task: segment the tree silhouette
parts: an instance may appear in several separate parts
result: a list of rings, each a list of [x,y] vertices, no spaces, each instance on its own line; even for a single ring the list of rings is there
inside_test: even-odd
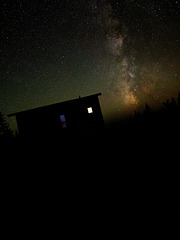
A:
[[[7,122],[3,113],[1,111],[0,113],[0,137],[12,137],[13,135],[13,133],[9,126],[8,122]]]
[[[168,99],[164,102],[162,104],[161,108],[154,110],[146,103],[145,102],[145,107],[143,111],[141,112],[134,111],[134,115],[132,119],[136,123],[142,124],[143,123],[150,123],[157,127],[160,126],[165,126],[163,127],[168,128],[172,127],[178,129],[180,128],[179,122],[180,120],[180,93],[179,91],[177,101],[176,101],[173,96],[170,100]]]

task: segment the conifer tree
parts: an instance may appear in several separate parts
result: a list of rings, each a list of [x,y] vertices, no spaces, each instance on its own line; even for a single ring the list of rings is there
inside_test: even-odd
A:
[[[9,126],[8,122],[7,122],[3,113],[1,111],[0,113],[0,137],[12,137],[13,135],[12,131]]]

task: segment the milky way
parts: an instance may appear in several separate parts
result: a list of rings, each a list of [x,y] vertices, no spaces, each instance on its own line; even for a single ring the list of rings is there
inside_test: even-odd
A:
[[[107,76],[107,84],[108,82],[107,90],[116,102],[115,104],[121,112],[122,106],[128,110],[130,106],[134,108],[138,104],[138,100],[135,93],[137,91],[136,70],[137,72],[136,61],[135,56],[126,54],[125,51],[124,43],[128,37],[128,28],[124,25],[122,25],[122,29],[118,30],[120,25],[120,21],[116,18],[111,17],[112,9],[110,5],[107,5],[104,10],[102,14],[102,24],[106,32],[106,40],[107,50],[109,54],[108,60],[110,60],[109,64],[110,64],[109,72]]]
[[[1,51],[0,108],[6,114],[67,100],[96,93],[101,92],[100,102],[105,120],[133,113],[135,109],[142,109],[146,103],[153,107],[159,107],[168,98],[177,97],[180,87],[179,69],[180,63],[180,52],[179,48],[180,34],[180,2],[176,0],[151,1],[141,0],[123,0],[119,1],[107,0],[72,1],[68,0],[54,1],[49,0],[43,1],[26,1],[18,0],[10,1],[2,1],[2,26]]]
[[[153,107],[159,107],[163,100],[175,95],[180,88],[179,81],[179,69],[178,64],[180,63],[179,54],[179,34],[178,19],[179,1],[152,1],[145,6],[142,1],[124,1],[124,4],[120,4],[118,1],[114,1],[114,10],[112,4],[104,5],[102,12],[102,24],[105,30],[107,49],[109,52],[109,71],[107,75],[107,91],[109,94],[109,98],[113,106],[116,113],[120,112],[120,114],[133,112],[135,109],[143,107],[145,102],[149,104]],[[175,18],[172,17],[172,14],[176,14]]]

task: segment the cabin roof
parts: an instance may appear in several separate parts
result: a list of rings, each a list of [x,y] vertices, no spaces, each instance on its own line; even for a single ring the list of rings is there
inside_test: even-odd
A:
[[[78,98],[69,100],[68,101],[64,101],[57,103],[48,105],[35,108],[31,109],[18,112],[9,114],[6,116],[10,117],[15,116],[22,113],[34,111],[38,110],[42,110],[46,108],[56,107],[57,106],[62,104],[63,105],[68,104],[72,102],[79,101],[79,99],[83,100],[87,100],[88,98],[97,97],[103,94],[99,93],[96,93],[98,94],[88,95],[90,96],[81,97],[79,96]]]

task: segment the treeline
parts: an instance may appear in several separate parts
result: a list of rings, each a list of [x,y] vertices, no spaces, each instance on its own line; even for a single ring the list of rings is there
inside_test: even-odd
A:
[[[131,120],[135,122],[151,122],[152,124],[155,123],[164,125],[165,124],[175,124],[176,126],[180,124],[180,91],[178,94],[177,102],[172,96],[171,100],[167,99],[165,103],[164,101],[162,105],[159,110],[153,110],[146,102],[145,104],[145,108],[143,112],[134,111],[134,114]]]
[[[149,136],[154,136],[163,137],[161,136],[170,137],[174,137],[175,135],[179,138],[178,134],[180,134],[180,91],[178,94],[177,102],[172,96],[171,100],[168,99],[164,102],[162,104],[159,109],[153,110],[146,102],[145,105],[144,110],[138,111],[134,111],[134,114],[129,117],[125,119],[110,123],[107,127],[107,133],[115,137],[119,136],[124,137],[138,137],[139,136],[147,138]]]

